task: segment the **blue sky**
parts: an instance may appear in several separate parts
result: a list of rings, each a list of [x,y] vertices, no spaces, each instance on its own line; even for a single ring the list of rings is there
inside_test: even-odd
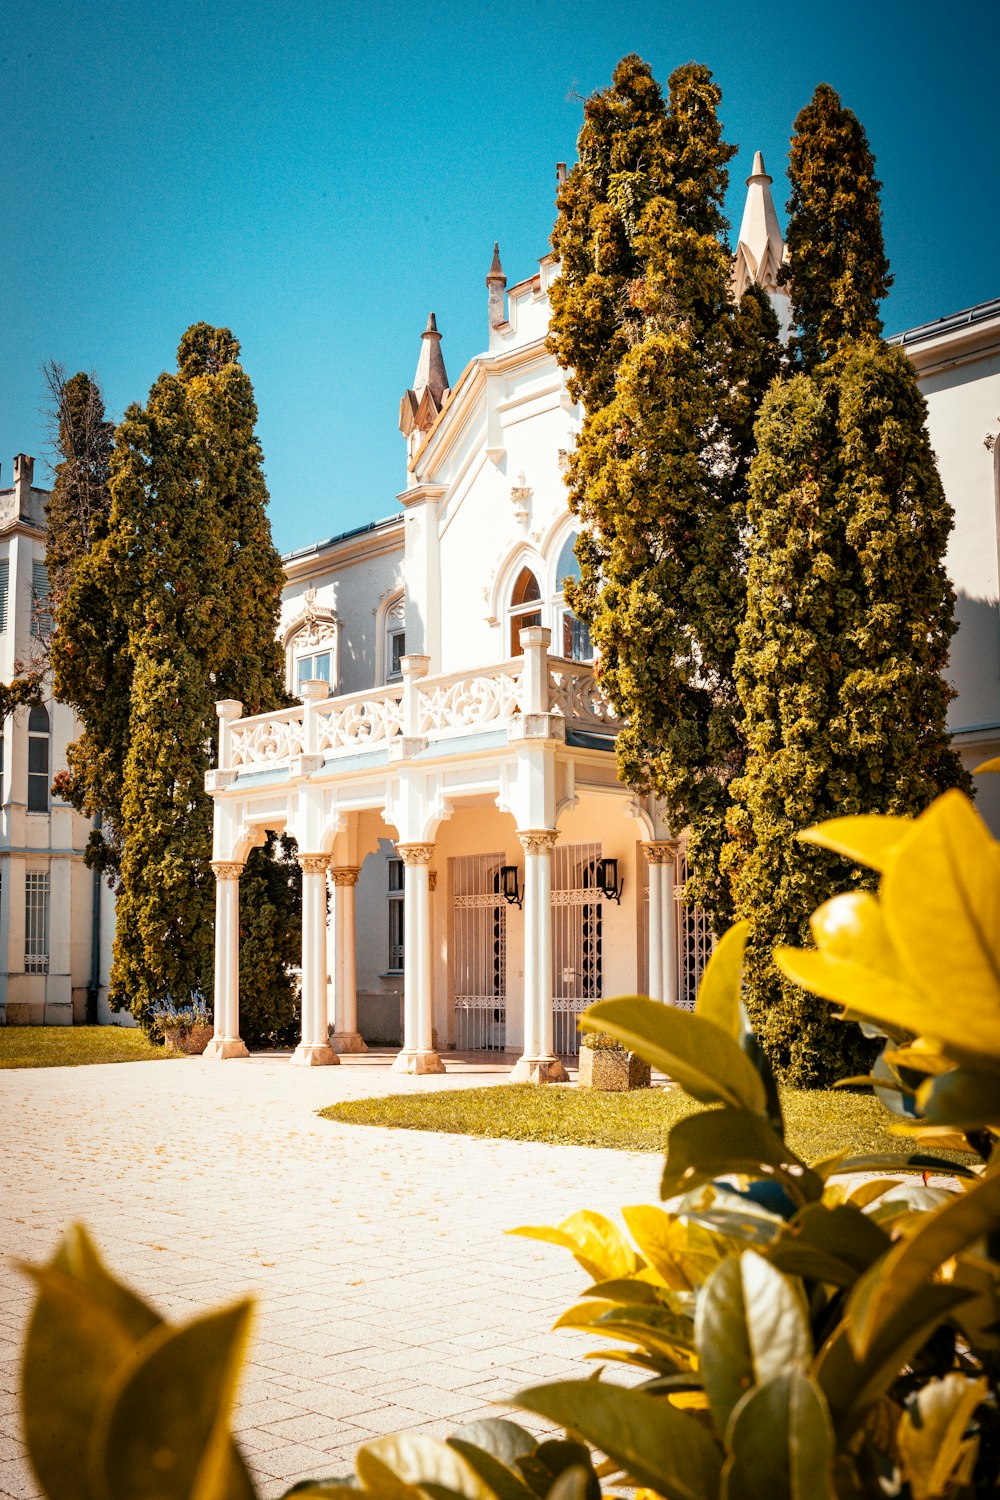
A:
[[[294,3],[290,11],[256,0],[161,0],[161,5],[24,0],[5,8],[0,43],[4,85],[0,265],[5,304],[0,372],[0,484],[9,484],[14,452],[46,453],[41,362],[96,371],[115,416],[172,363],[181,333],[199,318],[233,327],[256,389],[276,542],[284,552],[393,511],[406,477],[397,402],[413,375],[428,310],[435,309],[452,380],[486,341],[485,274],[496,237],[510,282],[532,273],[552,227],[555,161],[573,161],[583,96],[608,82],[617,58],[632,49],[647,57],[664,86],[671,68],[692,58],[709,64],[721,86],[726,136],[741,147],[733,167],[729,214],[737,228],[754,149],[763,149],[780,213],[787,193],[783,172],[792,120],[820,80],[833,84],[866,125],[884,185],[885,232],[896,278],[884,315],[891,332],[1000,295],[995,5],[876,0],[773,6],[596,0],[437,0],[432,4]]]

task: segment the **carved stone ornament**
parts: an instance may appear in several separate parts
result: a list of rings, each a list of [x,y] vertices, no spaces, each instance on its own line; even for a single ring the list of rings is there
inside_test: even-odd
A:
[[[678,841],[655,841],[642,843],[642,848],[649,865],[665,865],[674,863],[681,847]]]
[[[244,866],[239,863],[223,861],[218,862],[212,861],[211,867],[217,881],[234,880],[238,881],[242,873]]]
[[[353,886],[357,884],[360,872],[359,867],[332,867],[329,871],[331,881],[335,886],[342,887]]]
[[[434,853],[434,845],[429,843],[398,843],[395,849],[407,867],[428,865]]]
[[[436,891],[437,886],[438,874],[437,870],[429,870],[429,889],[432,893]]]
[[[514,510],[515,518],[522,524],[526,524],[529,516],[529,503],[533,492],[531,487],[526,484],[524,472],[520,472],[517,476],[516,480],[510,491],[510,497]]]
[[[317,589],[310,585],[304,592],[302,610],[291,626],[289,639],[293,642],[296,651],[311,650],[335,641],[340,622],[332,609],[316,605]]]
[[[549,853],[558,840],[558,832],[553,830],[531,830],[523,832],[518,832],[518,837],[525,854]]]
[[[330,859],[329,855],[313,854],[298,855],[298,861],[304,873],[313,875],[325,873],[329,866]]]

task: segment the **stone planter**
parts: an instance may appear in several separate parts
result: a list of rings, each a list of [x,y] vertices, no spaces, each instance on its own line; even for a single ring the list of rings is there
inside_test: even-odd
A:
[[[214,1033],[213,1025],[199,1025],[189,1028],[178,1028],[167,1031],[164,1037],[164,1044],[167,1051],[189,1055],[199,1055],[203,1053]]]
[[[625,1091],[651,1087],[651,1066],[631,1052],[597,1049],[580,1046],[578,1082],[580,1086],[606,1091]]]

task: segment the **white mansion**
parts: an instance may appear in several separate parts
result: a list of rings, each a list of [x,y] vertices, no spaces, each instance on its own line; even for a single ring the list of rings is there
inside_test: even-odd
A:
[[[292,1061],[326,1065],[368,1042],[401,1044],[396,1066],[408,1072],[436,1071],[450,1048],[516,1053],[515,1077],[538,1080],[563,1076],[562,1058],[576,1050],[576,1014],[601,995],[642,991],[669,1003],[690,1004],[711,941],[699,914],[676,900],[684,874],[684,830],[670,828],[657,804],[617,782],[614,753],[615,719],[595,680],[587,631],[564,604],[563,581],[576,567],[562,471],[582,416],[545,344],[555,260],[544,256],[535,275],[508,288],[497,253],[488,275],[488,345],[450,386],[433,314],[423,335],[414,384],[400,404],[408,474],[397,514],[288,556],[282,622],[289,686],[301,701],[289,710],[246,719],[238,702],[219,703],[219,761],[207,780],[216,805],[213,865],[217,879],[215,1035],[209,1056],[244,1056],[239,1034],[238,879],[249,850],[272,828],[295,835],[303,871],[302,1038]],[[961,625],[952,650],[954,739],[971,767],[1000,750],[1000,618],[998,614],[998,456],[982,440],[1000,424],[1000,306],[1000,300],[901,335],[929,404],[931,434],[956,520],[949,557]],[[6,724],[7,765],[0,830],[0,936],[9,1020],[69,1020],[98,982],[87,934],[102,932],[102,911],[80,859],[87,826],[67,809],[32,809],[28,761],[42,718],[23,709]],[[734,268],[737,291],[752,280],[768,289],[787,325],[787,302],[774,283],[785,252],[760,154],[754,162]],[[0,495],[0,560],[10,552],[12,586],[32,513],[39,523],[43,495],[22,485]],[[979,805],[1000,832],[1000,778],[986,778]],[[5,646],[18,627],[17,600],[5,619]],[[52,747],[51,770],[59,763],[68,725]],[[67,711],[48,705],[53,725]]]

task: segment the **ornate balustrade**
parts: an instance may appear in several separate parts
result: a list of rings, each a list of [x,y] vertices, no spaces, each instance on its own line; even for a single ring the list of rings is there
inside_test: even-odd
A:
[[[304,747],[304,706],[298,706],[264,715],[234,720],[229,733],[229,753],[221,770],[244,770],[254,767],[276,767],[303,753]]]
[[[316,750],[328,757],[360,751],[387,743],[403,733],[403,712],[401,690],[396,686],[376,693],[364,692],[321,701],[316,706],[317,731]]]
[[[562,715],[568,722],[607,734],[616,732],[621,721],[601,692],[592,665],[549,657],[550,712]]]
[[[474,674],[464,673],[420,680],[417,695],[417,723],[414,729],[418,735],[435,740],[469,733],[499,721],[506,721],[523,710],[520,699],[521,661],[515,660]]]
[[[564,719],[568,725],[613,735],[619,722],[600,690],[591,666],[546,656],[543,649],[529,679],[525,658],[517,658],[482,670],[427,677],[411,672],[406,681],[386,688],[308,702],[269,714],[245,719],[227,718],[222,730],[220,770],[230,772],[279,769],[301,756],[319,756],[326,761],[392,745],[393,741],[435,743],[510,723],[522,714],[547,711]]]

